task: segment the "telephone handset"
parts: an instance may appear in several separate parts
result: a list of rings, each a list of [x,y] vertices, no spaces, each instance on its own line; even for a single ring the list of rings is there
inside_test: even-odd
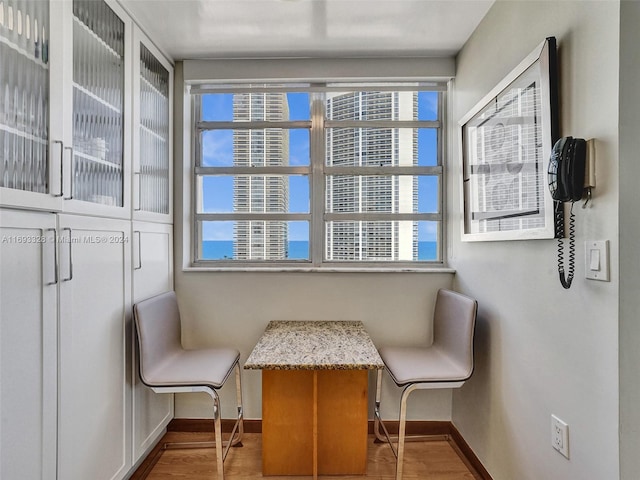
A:
[[[571,202],[569,236],[569,264],[568,275],[565,277],[564,264],[564,246],[562,237],[558,236],[558,271],[561,284],[566,289],[570,288],[574,276],[575,258],[575,217],[573,211],[573,204],[584,196],[585,190],[586,149],[586,141],[580,138],[564,137],[555,142],[551,155],[548,170],[548,184],[554,202]],[[555,211],[556,231],[563,231],[562,224],[564,220],[562,205],[556,205]]]
[[[553,148],[548,171],[549,175],[549,187],[554,200],[562,202],[573,202],[581,199],[584,194],[584,185],[586,161],[586,141],[580,138],[564,137],[557,141]]]

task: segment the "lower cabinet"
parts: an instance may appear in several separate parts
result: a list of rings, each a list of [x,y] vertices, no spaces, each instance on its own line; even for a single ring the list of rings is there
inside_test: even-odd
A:
[[[173,237],[173,225],[138,222],[133,222],[132,247],[133,289],[133,303],[173,289],[173,263],[172,259]],[[173,394],[157,394],[140,382],[138,373],[137,352],[137,345],[133,328],[133,367],[132,371],[133,397],[133,463],[135,464],[156,442],[173,416]]]
[[[137,371],[135,337],[131,315],[133,302],[173,289],[172,225],[8,209],[0,209],[0,479],[7,480],[119,480],[126,477],[156,442],[173,416],[173,395],[158,395],[140,383]]]
[[[8,480],[56,480],[57,402],[57,271],[55,248],[56,215],[47,213],[7,211],[0,210],[0,448],[0,478]]]
[[[60,277],[59,318],[59,379],[58,478],[68,480],[106,480],[122,478],[132,466],[130,440],[131,436],[130,386],[131,382],[131,337],[130,333],[131,275],[131,222],[125,221],[67,215],[59,215],[59,273]]]

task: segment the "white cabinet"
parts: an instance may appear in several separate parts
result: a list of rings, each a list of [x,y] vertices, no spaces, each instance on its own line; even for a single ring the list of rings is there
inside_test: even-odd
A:
[[[60,12],[45,2],[15,0],[0,2],[0,204],[7,206],[16,206],[59,211],[62,207],[62,179],[60,175],[64,150],[62,143],[63,133],[61,117],[62,64],[59,60],[63,48],[60,35],[54,32],[54,39],[49,38],[53,26],[61,22]],[[55,90],[59,94],[52,105],[50,90]],[[51,54],[55,57],[56,61],[51,61]]]
[[[18,210],[0,210],[0,372],[0,479],[49,480],[121,479],[132,467],[133,414],[132,409],[133,362],[131,311],[132,298],[131,221]],[[138,289],[142,293],[171,286],[171,225],[160,225],[160,232],[149,232],[142,226],[136,230],[142,258],[136,258]],[[173,406],[169,397],[159,401],[143,393],[137,401],[139,431],[150,442],[156,440],[154,429],[161,430],[171,418]]]
[[[139,29],[135,29],[133,55],[134,62],[133,89],[134,93],[133,100],[133,218],[148,221],[172,223],[172,190],[173,174],[172,160],[173,76],[173,68],[152,43]]]
[[[65,136],[65,146],[71,139],[71,148],[67,193],[64,197],[65,201],[64,210],[70,212],[130,218],[130,187],[131,89],[131,51],[132,23],[122,8],[113,1],[74,0],[62,3],[67,10],[67,32],[71,32],[71,42],[65,43],[73,53],[71,62],[65,63],[67,77],[71,73],[71,82],[65,83],[65,105],[72,105],[71,117],[64,115],[65,121],[69,122],[71,137]]]
[[[0,434],[0,479],[56,480],[57,360],[57,273],[54,235],[57,217],[51,214],[0,210]]]
[[[154,394],[138,381],[131,310],[133,302],[173,288],[172,233],[172,114],[173,68],[115,0],[0,0],[0,208],[0,301],[0,415],[0,479],[50,480],[120,480],[129,474],[136,461],[153,445],[173,416],[173,397]]]
[[[60,243],[60,296],[59,385],[60,397],[58,443],[58,478],[68,480],[97,480],[122,478],[132,465],[130,444],[131,420],[130,403],[131,367],[130,336],[131,274],[130,222],[69,215],[59,215]]]
[[[0,154],[0,201],[2,205],[115,217],[130,218],[131,138],[131,54],[132,22],[121,7],[113,1],[62,0],[51,3],[31,0],[0,1],[0,65],[0,88],[3,100],[0,104]]]
[[[135,28],[133,47],[133,173],[132,177],[133,235],[133,303],[173,289],[172,184],[173,180],[172,141],[173,67],[139,29]],[[139,381],[135,337],[133,351],[133,464],[141,459],[162,435],[166,426],[173,417],[173,395],[157,394]]]
[[[133,303],[173,289],[173,265],[172,256],[173,240],[172,225],[168,224],[133,222],[133,250],[132,254],[133,272]],[[133,356],[134,362],[132,375],[133,381],[133,464],[137,462],[156,442],[173,416],[173,395],[165,394],[157,394],[140,382],[138,371],[137,355]],[[133,349],[136,352],[135,338]]]

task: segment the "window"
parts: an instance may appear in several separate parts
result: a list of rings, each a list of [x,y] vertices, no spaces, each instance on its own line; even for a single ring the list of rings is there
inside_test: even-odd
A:
[[[301,85],[245,85],[192,88],[194,147],[194,195],[193,256],[195,265],[244,266],[270,265],[311,266],[379,266],[383,264],[410,265],[442,263],[442,161],[444,94],[444,84],[413,85]]]

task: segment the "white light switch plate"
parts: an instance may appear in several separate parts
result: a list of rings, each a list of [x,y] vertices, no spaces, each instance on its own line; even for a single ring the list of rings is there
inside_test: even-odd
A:
[[[609,266],[609,240],[603,240],[601,241],[585,241],[585,278],[602,281],[610,281]]]

